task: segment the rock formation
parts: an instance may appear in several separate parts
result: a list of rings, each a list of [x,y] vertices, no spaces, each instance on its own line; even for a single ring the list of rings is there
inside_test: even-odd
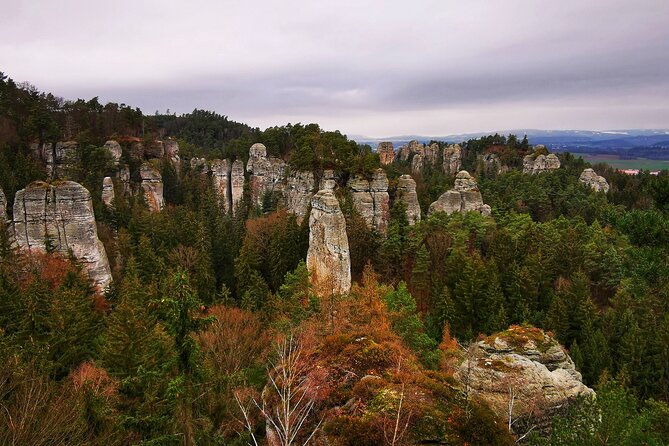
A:
[[[78,155],[77,150],[77,145],[76,141],[67,141],[63,142],[59,142],[54,146],[47,144],[43,146],[44,161],[46,166],[47,175],[53,179],[66,177],[69,168],[77,162]]]
[[[309,246],[307,256],[307,265],[316,294],[322,297],[326,297],[348,293],[351,286],[351,269],[349,247],[346,230],[346,223],[337,199],[331,190],[322,190],[312,197],[311,204],[312,208],[309,221]]]
[[[252,204],[262,205],[263,196],[267,193],[275,192],[281,192],[285,176],[285,162],[280,159],[272,157],[267,157],[266,147],[260,143],[256,143],[250,148],[249,155],[249,160],[247,166],[247,170],[250,174],[250,185]]]
[[[141,185],[144,193],[145,198],[150,210],[156,212],[160,211],[163,207],[164,203],[163,196],[163,184],[161,174],[149,163],[144,162],[140,168],[140,174],[142,181]]]
[[[412,159],[411,170],[413,174],[418,174],[423,170],[424,166],[424,156],[420,153],[415,153]]]
[[[133,140],[130,145],[130,154],[131,158],[137,161],[142,161],[144,158],[144,146],[139,138],[134,138],[137,140]]]
[[[490,206],[484,204],[476,180],[465,170],[459,172],[456,176],[454,188],[441,195],[438,200],[432,203],[429,208],[428,215],[438,212],[444,212],[448,214],[456,212],[478,211],[484,215],[490,215],[491,211]]]
[[[534,154],[530,154],[524,157],[523,162],[523,173],[532,174],[537,174],[552,170],[558,169],[560,166],[560,162],[558,158],[555,154],[550,154],[546,155],[540,154],[538,155]]]
[[[594,391],[583,384],[580,373],[576,370],[572,360],[558,342],[538,328],[513,326],[506,331],[492,335],[472,345],[469,349],[464,362],[458,368],[454,377],[467,386],[473,394],[486,401],[495,412],[504,418],[508,417],[510,388],[514,396],[513,417],[528,415],[534,410],[549,410],[558,408],[579,395],[594,396]]]
[[[357,176],[348,182],[348,186],[351,188],[353,203],[356,209],[365,221],[369,228],[374,228],[379,232],[383,234],[386,232],[389,218],[389,208],[388,180],[384,169],[377,169],[374,173],[372,180],[368,181],[365,177]]]
[[[189,163],[192,171],[193,170],[199,169],[203,172],[201,173],[206,173],[208,172],[208,168],[207,163],[205,158],[202,158],[194,157],[192,158],[191,158]]]
[[[401,147],[398,151],[397,158],[401,161],[408,161],[412,153],[413,154],[419,153],[419,151],[423,144],[419,144],[416,140],[413,140]]]
[[[609,185],[607,181],[603,176],[599,176],[593,169],[587,167],[582,173],[579,178],[580,182],[585,184],[592,188],[596,192],[601,192],[608,193],[609,189]]]
[[[221,160],[217,159],[212,161],[209,170],[211,172],[213,184],[220,201],[225,212],[229,212],[231,208],[232,204],[231,178],[230,177],[232,167],[228,159]]]
[[[379,155],[380,159],[381,165],[385,165],[392,164],[395,159],[395,154],[394,147],[392,142],[382,142],[378,144],[377,151]]]
[[[103,179],[102,196],[102,200],[105,205],[111,207],[113,204],[115,196],[114,195],[114,187],[112,179],[110,177],[106,177]]]
[[[477,158],[480,164],[480,169],[485,175],[489,176],[493,176],[498,175],[504,173],[508,171],[508,166],[503,165],[497,154],[493,153],[485,153],[487,154],[479,155]]]
[[[291,212],[296,215],[298,223],[301,223],[308,211],[315,186],[315,181],[313,172],[309,171],[294,171],[287,178],[287,182],[284,193],[287,209]]]
[[[0,189],[0,223],[7,223],[8,219],[6,211],[6,197],[2,189]]]
[[[421,211],[416,191],[416,183],[410,175],[403,175],[399,177],[398,182],[396,195],[397,199],[403,202],[406,206],[406,214],[409,225],[413,225],[421,220]]]
[[[117,176],[121,182],[123,189],[123,195],[129,195],[131,191],[130,184],[130,173],[129,166],[125,165],[119,169],[117,173]]]
[[[113,140],[109,140],[105,142],[104,147],[108,151],[111,156],[113,160],[115,165],[118,165],[122,156],[122,149],[120,145],[117,141]]]
[[[164,155],[169,158],[172,159],[179,156],[179,147],[177,141],[169,139],[163,142],[164,146]]]
[[[323,174],[319,184],[319,190],[328,190],[333,191],[337,185],[336,176],[334,170],[327,169],[323,171]]]
[[[71,250],[73,254],[86,269],[92,281],[101,289],[106,288],[112,280],[110,268],[104,246],[98,238],[91,197],[89,191],[79,184],[71,181],[65,181],[52,185],[41,182],[35,182],[16,193],[13,212],[16,242],[19,247],[30,250],[46,250],[47,242],[55,250],[65,255]]]
[[[233,214],[235,213],[239,203],[242,199],[245,180],[245,174],[244,165],[242,161],[238,159],[232,163],[231,174],[231,207]]]
[[[454,144],[446,147],[443,152],[443,171],[448,174],[454,175],[460,171],[462,159],[462,151],[460,145]]]

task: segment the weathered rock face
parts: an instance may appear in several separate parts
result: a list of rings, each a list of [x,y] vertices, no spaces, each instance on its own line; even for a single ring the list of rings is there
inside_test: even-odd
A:
[[[443,152],[443,171],[448,174],[454,175],[460,171],[462,158],[462,152],[461,147],[457,144],[446,146]]]
[[[309,171],[294,171],[287,178],[287,182],[284,194],[287,210],[296,215],[298,223],[301,223],[305,215],[307,214],[315,186],[315,181],[313,172]]]
[[[383,169],[377,169],[371,181],[368,181],[366,178],[357,176],[350,180],[348,184],[351,189],[353,202],[356,209],[365,221],[369,228],[373,228],[383,234],[386,233],[389,217],[390,205],[389,207],[388,179]]]
[[[106,141],[103,147],[108,150],[113,160],[115,165],[118,165],[122,156],[122,149],[120,145],[117,141],[113,140],[108,140],[110,141]]]
[[[319,190],[327,190],[334,191],[337,183],[335,174],[334,170],[327,169],[323,171],[323,174],[319,184]]]
[[[207,173],[208,169],[207,163],[205,158],[200,158],[194,157],[189,160],[191,170],[201,169],[202,173]]]
[[[19,247],[30,250],[45,250],[47,240],[56,251],[66,255],[70,250],[86,269],[92,281],[101,289],[106,288],[112,280],[110,268],[104,246],[98,238],[91,197],[87,189],[75,182],[65,181],[55,185],[39,182],[34,183],[16,193],[14,208],[14,223],[16,242]]]
[[[180,156],[179,155],[179,147],[177,141],[169,139],[164,141],[163,140],[164,148],[164,153],[168,158],[172,158]]]
[[[496,413],[504,418],[508,417],[510,388],[514,396],[513,417],[526,415],[537,409],[551,410],[560,407],[579,395],[594,396],[594,391],[583,384],[580,373],[575,369],[574,363],[557,341],[538,328],[513,326],[506,331],[493,335],[471,346],[465,360],[458,368],[455,377],[466,386],[477,396],[485,400]]]
[[[408,143],[400,148],[398,152],[398,159],[401,161],[407,161],[410,157],[411,154],[415,154],[420,152],[422,148],[422,144],[420,144],[415,140],[413,140]]]
[[[76,141],[57,142],[54,148],[51,144],[44,145],[43,153],[46,166],[47,175],[53,179],[67,177],[67,172],[70,167],[76,164],[78,156],[77,149],[77,145]]]
[[[403,202],[406,206],[406,214],[409,225],[413,225],[421,220],[421,211],[416,191],[416,183],[410,175],[403,175],[398,178],[397,193],[397,199]]]
[[[337,199],[332,191],[326,190],[321,190],[312,198],[311,203],[312,208],[309,221],[309,247],[307,255],[307,265],[316,294],[322,297],[344,294],[350,292],[351,282],[350,255],[345,220]]]
[[[499,175],[508,171],[508,166],[503,165],[497,154],[493,153],[487,153],[482,155],[479,155],[478,159],[480,162],[480,166],[484,173],[489,176]]]
[[[377,151],[379,154],[381,164],[384,165],[392,164],[395,159],[395,154],[394,147],[392,142],[382,142],[378,144]]]
[[[129,166],[125,165],[117,171],[117,176],[120,180],[123,187],[123,195],[129,195],[131,190],[130,185],[130,173]]]
[[[5,223],[9,220],[8,219],[6,211],[7,207],[6,206],[7,202],[6,201],[6,197],[2,189],[0,189],[0,222]]]
[[[599,176],[593,169],[589,168],[583,171],[579,178],[580,182],[585,184],[592,188],[596,192],[601,192],[608,193],[609,189],[609,185],[607,181],[603,176]]]
[[[560,162],[555,154],[542,155],[544,154],[537,155],[533,154],[529,154],[523,158],[523,173],[532,174],[537,174],[552,170],[558,169],[560,166]]]
[[[106,177],[103,179],[102,196],[102,200],[105,205],[111,207],[113,204],[114,198],[114,187],[112,179],[110,177]]]
[[[477,211],[485,215],[490,215],[491,211],[490,206],[484,204],[476,180],[466,171],[460,171],[456,176],[454,188],[441,195],[438,200],[432,203],[429,208],[428,214],[430,215],[436,212],[443,212],[450,214],[457,212]]]
[[[413,174],[417,174],[421,172],[423,169],[425,162],[424,157],[421,153],[416,153],[412,159],[412,163],[411,167],[412,171]]]
[[[239,203],[242,199],[245,180],[245,175],[244,165],[242,161],[238,159],[232,163],[231,174],[231,207],[233,214],[235,213]]]
[[[151,211],[158,212],[162,209],[164,204],[163,193],[163,184],[161,175],[150,163],[143,163],[140,168],[140,174],[142,181],[141,185],[143,190],[146,201]]]
[[[277,192],[281,192],[284,184],[285,174],[285,162],[280,159],[266,156],[266,147],[260,143],[256,143],[250,148],[249,155],[249,160],[247,166],[247,170],[250,174],[250,185],[252,202],[258,205],[262,204],[263,197],[266,193]]]
[[[229,212],[232,205],[232,201],[231,178],[230,178],[232,166],[228,159],[222,160],[217,159],[212,161],[209,169],[211,173],[215,190],[225,212]]]

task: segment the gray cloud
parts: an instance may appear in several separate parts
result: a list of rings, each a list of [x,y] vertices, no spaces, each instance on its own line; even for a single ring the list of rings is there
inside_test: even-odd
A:
[[[514,127],[577,128],[669,127],[669,4],[664,0],[561,0],[481,0],[399,1],[345,0],[336,2],[278,1],[134,1],[96,2],[77,0],[14,2],[3,0],[0,22],[0,69],[18,80],[29,80],[42,88],[70,98],[95,96],[140,107],[147,113],[167,110],[182,112],[205,107],[260,127],[288,122],[315,122],[347,132],[374,135],[406,133],[440,134]]]

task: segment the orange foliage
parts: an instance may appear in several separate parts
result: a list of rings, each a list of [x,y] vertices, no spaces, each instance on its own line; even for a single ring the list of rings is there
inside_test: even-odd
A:
[[[103,398],[108,401],[116,398],[118,391],[118,382],[108,375],[107,371],[97,366],[91,362],[84,362],[76,369],[70,372],[69,379],[77,392],[91,392],[94,396]]]
[[[50,289],[55,289],[61,286],[67,273],[74,270],[74,265],[68,260],[56,253],[47,253],[39,251],[22,251],[19,262],[20,274],[20,282],[23,290],[28,289],[34,280],[39,280],[48,284]]]

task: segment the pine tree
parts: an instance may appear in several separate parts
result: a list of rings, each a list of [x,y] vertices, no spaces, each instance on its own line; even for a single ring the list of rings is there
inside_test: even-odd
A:
[[[411,284],[411,289],[412,293],[416,298],[418,306],[421,312],[424,312],[433,305],[428,300],[431,289],[431,265],[430,254],[425,245],[423,244],[418,251],[412,271]]]

